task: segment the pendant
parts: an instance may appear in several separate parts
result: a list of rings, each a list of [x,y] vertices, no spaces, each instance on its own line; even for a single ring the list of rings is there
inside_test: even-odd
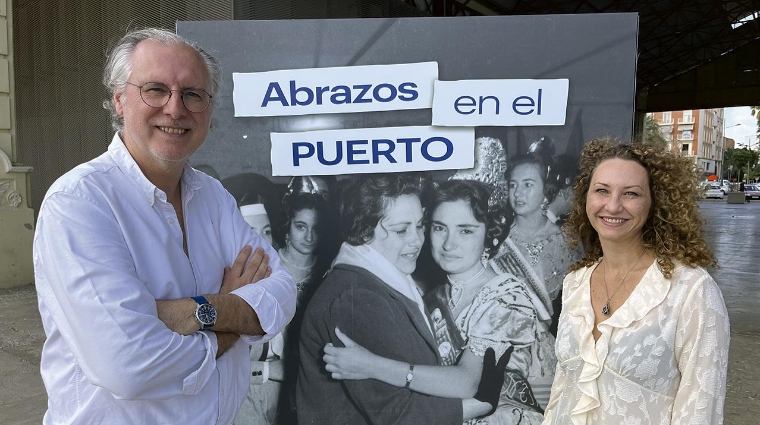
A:
[[[609,315],[610,308],[609,305],[609,299],[603,306],[601,310],[604,315]]]

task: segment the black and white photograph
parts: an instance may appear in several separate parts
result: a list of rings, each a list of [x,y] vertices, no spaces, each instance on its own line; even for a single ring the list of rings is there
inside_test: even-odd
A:
[[[298,285],[296,317],[280,335],[250,351],[252,374],[249,393],[234,424],[353,424],[368,423],[504,424],[541,424],[556,366],[554,348],[563,277],[582,252],[569,247],[561,228],[569,212],[580,150],[588,140],[598,137],[625,137],[631,133],[634,99],[637,25],[635,14],[607,14],[603,20],[591,15],[509,17],[400,19],[197,22],[178,22],[177,33],[196,42],[221,61],[223,77],[208,142],[190,159],[193,166],[217,178],[234,197],[247,223],[273,246]],[[472,167],[448,169],[421,168],[402,172],[344,172],[288,176],[275,173],[271,134],[432,125],[431,108],[363,112],[265,116],[237,116],[233,100],[234,73],[436,62],[439,81],[558,79],[569,80],[564,125],[475,125]]]

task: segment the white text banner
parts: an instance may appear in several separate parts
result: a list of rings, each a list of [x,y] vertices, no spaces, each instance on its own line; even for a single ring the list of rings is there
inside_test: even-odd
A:
[[[432,108],[433,86],[438,77],[438,67],[436,61],[423,63],[299,69],[251,73],[233,73],[233,100],[235,117],[255,117],[381,111]]]
[[[474,164],[474,128],[447,128],[424,126],[367,128],[316,131],[295,133],[271,133],[271,160],[273,176],[330,175],[361,173],[378,173],[472,168]]]
[[[568,79],[494,79],[485,80],[436,81],[433,105],[432,124],[436,126],[558,126],[565,124],[569,84]]]

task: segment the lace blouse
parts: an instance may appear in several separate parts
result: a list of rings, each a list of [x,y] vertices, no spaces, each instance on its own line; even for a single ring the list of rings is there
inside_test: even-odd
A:
[[[590,297],[590,276],[597,265],[572,272],[565,278],[563,286],[563,305],[556,342],[558,365],[543,425],[574,424],[722,424],[729,342],[729,322],[724,300],[716,283],[704,269],[687,267],[677,262],[671,279],[666,279],[654,261],[628,299],[613,315],[599,324],[600,338],[595,343],[592,333],[594,318]]]

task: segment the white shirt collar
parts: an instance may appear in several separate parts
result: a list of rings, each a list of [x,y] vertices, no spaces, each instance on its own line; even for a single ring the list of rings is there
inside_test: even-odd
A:
[[[108,152],[117,165],[134,183],[146,201],[151,205],[158,198],[165,201],[167,199],[165,193],[151,182],[146,177],[126,147],[118,132],[115,133],[111,143],[108,148]],[[185,163],[183,171],[182,181],[183,185],[183,196],[188,200],[192,197],[192,193],[201,188],[202,184],[197,175],[197,171],[190,166],[189,164]]]

